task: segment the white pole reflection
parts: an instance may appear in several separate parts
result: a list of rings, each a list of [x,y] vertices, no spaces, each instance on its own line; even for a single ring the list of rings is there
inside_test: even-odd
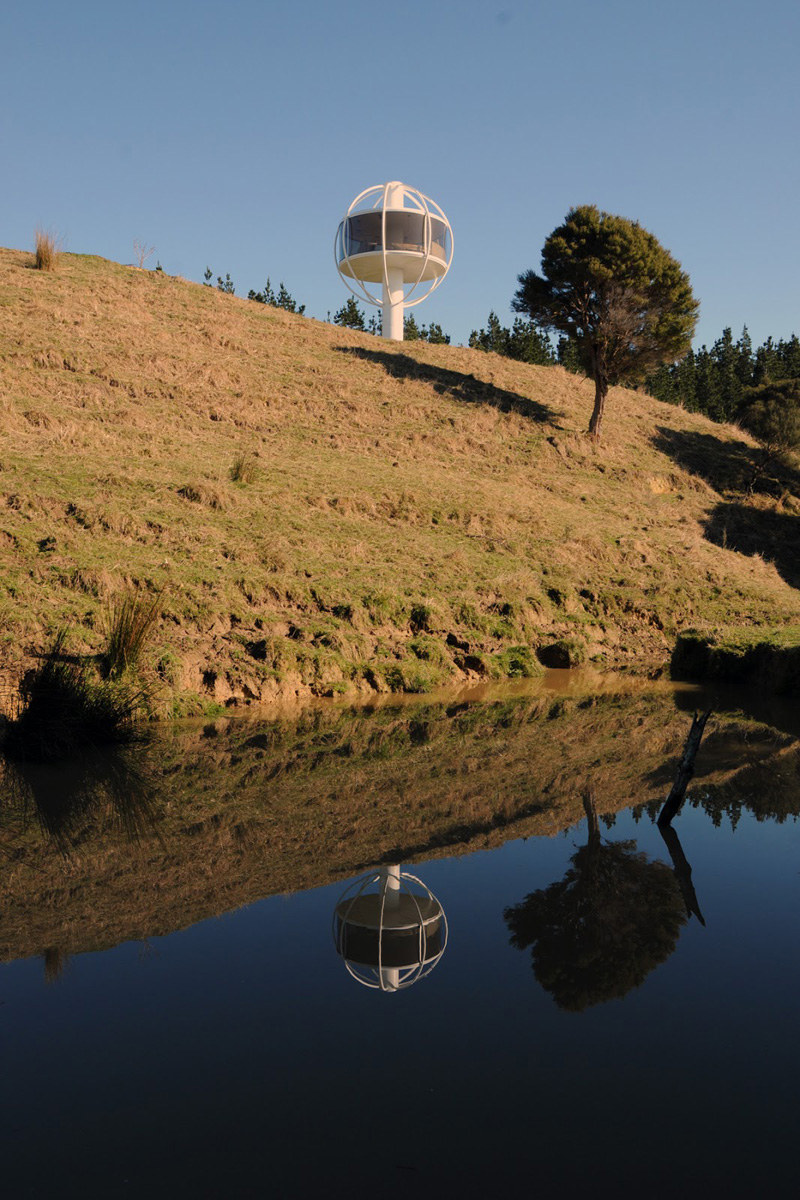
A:
[[[335,945],[351,976],[364,986],[385,992],[396,992],[410,986],[430,973],[442,957],[447,944],[448,926],[442,906],[427,886],[415,876],[401,870],[398,864],[375,869],[351,881],[335,908],[333,927]]]

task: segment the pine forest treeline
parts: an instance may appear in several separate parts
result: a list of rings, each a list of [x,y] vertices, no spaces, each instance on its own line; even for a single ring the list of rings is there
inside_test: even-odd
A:
[[[699,412],[718,422],[735,420],[752,388],[780,381],[800,379],[800,339],[794,334],[787,340],[769,338],[761,345],[754,349],[746,326],[738,340],[734,341],[730,327],[726,328],[709,350],[704,344],[699,350],[691,351],[680,361],[660,368],[646,381],[646,390],[657,399],[682,406],[690,411]]]

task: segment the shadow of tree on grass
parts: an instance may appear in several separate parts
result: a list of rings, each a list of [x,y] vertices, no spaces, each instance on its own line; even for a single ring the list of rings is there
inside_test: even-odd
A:
[[[531,420],[543,423],[552,423],[564,415],[543,404],[517,393],[498,388],[471,375],[421,362],[405,354],[368,349],[363,347],[339,346],[338,351],[381,366],[395,379],[408,379],[431,384],[438,394],[447,395],[461,402],[483,404],[496,408],[503,412],[514,412]]]
[[[750,556],[758,554],[772,563],[785,581],[794,588],[800,588],[800,517],[790,513],[759,509],[744,504],[724,503],[716,506],[707,519],[704,530],[707,539],[718,546]]]
[[[744,490],[752,470],[753,450],[744,441],[729,442],[708,433],[681,430],[660,426],[653,440],[655,448],[668,456],[681,468],[703,479],[719,492]]]
[[[746,492],[761,450],[742,441],[728,441],[708,433],[675,429],[661,426],[652,442],[656,449],[670,457],[679,467],[703,479],[718,492]],[[758,480],[755,491],[777,497],[788,491],[800,496],[800,471],[788,464],[772,463],[763,477]]]

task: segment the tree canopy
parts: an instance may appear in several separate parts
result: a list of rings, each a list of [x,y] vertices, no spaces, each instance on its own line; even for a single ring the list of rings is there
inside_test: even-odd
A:
[[[333,323],[342,327],[357,329],[362,331],[366,331],[366,322],[364,313],[354,297],[350,296],[333,317]]]
[[[299,315],[305,315],[305,305],[298,305],[281,280],[277,295],[273,289],[268,276],[263,292],[257,292],[251,289],[248,293],[248,299],[260,303],[280,308]]]
[[[599,438],[608,387],[616,384],[639,382],[662,363],[682,357],[690,347],[699,309],[688,277],[677,260],[651,234],[635,222],[586,205],[571,209],[564,223],[549,235],[542,250],[541,275],[529,269],[518,276],[519,287],[511,304],[515,311],[526,315],[539,327],[566,335],[574,345],[580,364],[595,384],[595,402],[588,432]]]
[[[631,841],[611,842],[602,840],[593,806],[586,806],[589,819],[588,844],[576,850],[564,879],[527,896],[522,902],[505,910],[504,916],[511,934],[511,944],[520,949],[531,949],[533,970],[538,981],[562,1009],[578,1012],[593,1005],[621,997],[644,981],[647,975],[672,954],[687,916],[681,893],[671,870],[663,862],[649,860]]]
[[[742,402],[737,415],[739,423],[761,444],[761,458],[755,464],[748,489],[751,493],[758,478],[773,461],[779,461],[800,450],[800,380],[793,379],[768,383],[748,390]]]
[[[411,313],[404,317],[404,331],[403,340],[408,341],[424,341],[434,344],[450,344],[450,336],[444,333],[441,325],[433,322],[429,326],[417,324],[414,314]]]
[[[511,329],[502,326],[498,316],[494,311],[490,311],[487,322],[487,327],[471,331],[468,343],[469,347],[491,352],[520,361],[538,365],[554,365],[557,359],[546,335],[536,327],[534,323],[517,317]]]

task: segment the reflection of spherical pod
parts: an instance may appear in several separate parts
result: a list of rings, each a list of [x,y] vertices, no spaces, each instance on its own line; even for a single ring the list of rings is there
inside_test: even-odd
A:
[[[342,279],[353,294],[384,310],[384,327],[400,322],[399,334],[384,328],[384,335],[402,338],[402,310],[421,302],[442,282],[452,262],[453,240],[451,227],[442,209],[423,193],[396,180],[366,189],[353,201],[338,228],[335,241],[335,261]],[[367,284],[382,284],[380,295],[370,290]]]
[[[334,938],[337,950],[352,976],[367,987],[392,992],[408,987],[429,973],[439,961],[447,945],[448,925],[441,904],[427,887],[416,877],[400,870],[399,866],[391,866],[360,876],[349,885],[336,907],[334,918]]]

